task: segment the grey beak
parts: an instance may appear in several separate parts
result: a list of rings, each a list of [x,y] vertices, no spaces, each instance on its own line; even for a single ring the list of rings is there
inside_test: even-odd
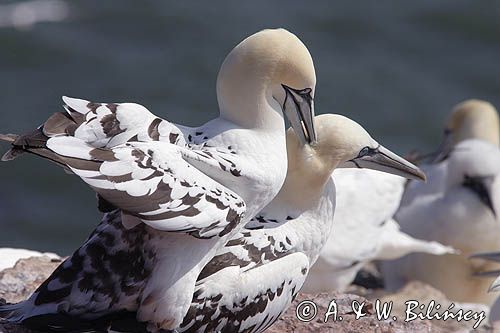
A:
[[[447,129],[444,131],[444,135],[442,141],[437,150],[432,160],[433,163],[438,163],[448,158],[453,146],[453,136],[451,131]]]
[[[356,168],[364,168],[376,170],[396,175],[410,179],[426,181],[426,175],[416,166],[382,146],[379,145],[377,148],[366,147],[362,149],[357,157],[345,163],[340,167],[353,167],[353,163]],[[350,163],[350,165],[346,163]]]
[[[480,272],[473,275],[475,276],[486,277],[490,277],[495,276],[497,277],[494,282],[490,286],[488,292],[496,291],[500,291],[500,270],[489,270],[491,271]],[[470,256],[469,259],[482,259],[487,261],[496,262],[500,262],[500,252],[488,252],[486,253],[478,253]]]
[[[310,144],[317,141],[314,125],[314,102],[311,93],[313,89],[309,88],[298,90],[294,89],[282,84],[285,91],[285,99],[283,105],[283,109],[285,114],[289,120],[293,129],[303,144]]]

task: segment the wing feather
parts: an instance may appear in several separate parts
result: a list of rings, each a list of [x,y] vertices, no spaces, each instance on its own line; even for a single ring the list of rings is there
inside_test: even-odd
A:
[[[243,272],[238,266],[229,266],[205,279],[197,283],[191,306],[181,325],[177,330],[181,332],[206,332],[210,331],[233,332],[262,332],[276,321],[286,310],[291,304],[305,281],[309,267],[309,260],[305,254],[299,252],[290,254]]]
[[[127,217],[123,219],[130,222],[132,216],[159,230],[188,232],[197,237],[208,238],[226,234],[238,224],[245,210],[244,202],[240,197],[212,178],[219,180],[241,175],[241,170],[234,161],[238,159],[235,155],[204,144],[197,145],[187,144],[184,138],[193,129],[179,127],[156,116],[143,106],[135,103],[97,103],[75,98],[63,97],[66,112],[53,114],[41,127],[29,134],[20,136],[3,135],[0,139],[10,142],[14,147],[4,156],[5,160],[13,159],[23,152],[30,152],[51,160],[69,169],[80,177],[111,205],[122,210]]]
[[[233,229],[240,220],[245,210],[244,202],[234,193],[207,176],[184,160],[182,152],[188,149],[163,142],[151,142],[147,143],[131,142],[109,149],[95,148],[74,137],[60,136],[48,140],[47,147],[61,157],[74,173],[80,177],[108,202],[156,229],[166,231],[184,231],[201,238],[209,238],[217,235],[221,236]]]

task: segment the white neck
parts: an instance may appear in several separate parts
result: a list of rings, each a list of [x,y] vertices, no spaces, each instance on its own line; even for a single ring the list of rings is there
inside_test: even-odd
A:
[[[338,163],[332,159],[325,159],[320,157],[315,149],[307,145],[302,145],[295,135],[287,135],[288,168],[286,179],[280,191],[273,201],[273,203],[278,202],[282,205],[304,211],[316,206],[323,193],[325,185],[329,180],[334,169]]]
[[[221,118],[229,121],[243,128],[274,130],[284,128],[283,112],[281,106],[272,96],[273,82],[275,67],[270,65],[270,61],[262,61],[257,57],[249,57],[243,49],[234,49],[227,57],[221,67],[217,80],[217,97],[219,105]]]

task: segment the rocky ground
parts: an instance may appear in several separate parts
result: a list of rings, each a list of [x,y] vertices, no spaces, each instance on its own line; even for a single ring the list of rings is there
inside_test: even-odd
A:
[[[440,292],[425,284],[418,282],[412,282],[396,294],[387,294],[380,291],[373,291],[356,288],[345,294],[337,293],[325,293],[313,295],[307,294],[299,294],[294,304],[267,332],[273,333],[304,332],[334,332],[338,333],[371,332],[381,333],[426,332],[446,333],[451,332],[469,332],[475,320],[457,322],[453,320],[442,321],[432,320],[417,320],[405,322],[405,302],[409,300],[417,300],[424,304],[428,304],[432,299],[440,304],[446,310],[451,302]],[[22,259],[13,267],[0,272],[0,297],[10,302],[16,302],[24,299],[59,265],[60,261],[44,257]],[[393,307],[389,318],[385,320],[377,320],[377,298],[381,304],[392,301]],[[0,333],[35,333],[17,327],[0,324]],[[488,332],[493,331],[488,325],[484,325],[475,332]],[[336,308],[336,315],[332,314],[324,321],[329,308],[333,313]],[[303,301],[313,301],[316,306],[314,311],[311,303]],[[483,308],[473,307],[472,311],[479,311]],[[297,314],[301,317],[302,321],[298,319]]]

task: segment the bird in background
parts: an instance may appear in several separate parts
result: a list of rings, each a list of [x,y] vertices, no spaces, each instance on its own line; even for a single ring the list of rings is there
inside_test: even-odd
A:
[[[312,293],[335,291],[345,291],[355,279],[357,274],[366,264],[375,260],[391,260],[415,252],[422,252],[437,255],[453,253],[454,249],[433,241],[426,241],[414,238],[401,231],[398,223],[394,220],[394,216],[399,206],[407,180],[403,177],[368,169],[354,169],[355,165],[347,162],[333,172],[336,188],[336,207],[333,219],[333,230],[325,244],[316,263],[311,269],[303,288],[303,292]]]
[[[388,290],[395,290],[410,280],[421,280],[443,291],[451,300],[470,303],[479,303],[491,305],[496,295],[487,292],[490,282],[487,278],[479,276],[482,271],[494,269],[495,264],[479,258],[472,260],[468,257],[478,252],[490,252],[500,248],[500,221],[498,215],[500,207],[500,164],[499,137],[499,122],[497,110],[489,103],[477,100],[468,100],[456,106],[447,121],[445,129],[445,137],[434,163],[421,166],[428,175],[428,182],[424,184],[410,183],[405,192],[396,217],[401,226],[401,230],[414,237],[430,241],[436,241],[459,250],[460,255],[433,256],[422,254],[412,254],[396,261],[382,263],[383,274]]]
[[[313,101],[316,78],[312,59],[305,45],[293,34],[283,29],[261,31],[245,39],[232,50],[222,64],[217,80],[217,96],[221,115],[196,129],[171,123],[154,115],[141,105],[132,103],[98,103],[64,97],[66,113],[56,113],[37,129],[26,135],[1,135],[1,139],[13,145],[2,159],[10,160],[26,152],[46,158],[57,163],[78,176],[98,194],[100,209],[119,219],[121,233],[111,224],[102,223],[79,249],[69,258],[25,301],[18,304],[0,306],[10,322],[22,323],[33,329],[61,329],[70,325],[86,329],[78,323],[96,320],[105,315],[122,311],[134,312],[136,320],[146,323],[147,329],[152,332],[174,329],[180,325],[190,306],[199,273],[221,247],[277,194],[285,179],[287,167],[284,113],[288,117],[302,145],[316,140],[313,124]]]

